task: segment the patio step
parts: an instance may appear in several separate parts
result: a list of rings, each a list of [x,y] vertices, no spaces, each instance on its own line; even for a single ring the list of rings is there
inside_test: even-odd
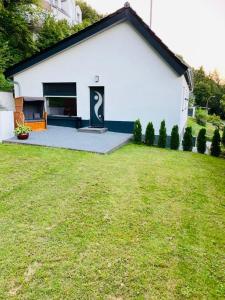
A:
[[[79,127],[78,132],[89,133],[96,133],[101,134],[106,132],[109,130],[106,128],[102,128],[86,127],[82,127],[84,128],[80,128]]]

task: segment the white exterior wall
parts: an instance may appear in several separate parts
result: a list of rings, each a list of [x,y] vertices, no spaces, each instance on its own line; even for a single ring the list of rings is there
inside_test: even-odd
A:
[[[6,110],[13,111],[15,110],[15,105],[14,101],[13,94],[9,92],[0,92],[0,107],[2,107]]]
[[[181,77],[182,83],[182,99],[181,104],[180,121],[180,133],[182,133],[182,129],[184,129],[187,123],[188,115],[188,107],[190,92],[188,85],[184,76]]]
[[[14,116],[13,111],[0,111],[0,142],[2,142],[2,140],[12,138],[14,135]]]
[[[85,119],[90,119],[90,99],[89,86],[105,86],[105,121],[133,121],[140,117],[144,131],[148,122],[152,121],[156,130],[156,134],[158,134],[160,123],[165,118],[168,132],[169,134],[173,125],[178,124],[181,130],[184,123],[181,113],[183,85],[183,79],[176,74],[135,30],[129,24],[124,22],[113,27],[87,40],[28,69],[14,76],[14,80],[20,83],[22,96],[43,96],[42,82],[77,82],[77,103],[78,115]],[[96,74],[100,76],[100,81],[96,84],[94,80]]]
[[[81,9],[79,5],[76,5],[75,10],[76,11],[75,14],[75,19],[74,20],[75,24],[79,24],[82,23],[82,13]]]

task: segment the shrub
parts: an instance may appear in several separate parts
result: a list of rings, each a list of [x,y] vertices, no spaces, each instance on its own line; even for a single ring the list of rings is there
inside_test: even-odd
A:
[[[197,151],[200,153],[204,154],[206,150],[206,140],[207,142],[206,133],[206,129],[204,128],[202,128],[199,132],[197,139]]]
[[[220,156],[221,152],[221,147],[220,145],[221,139],[219,131],[219,129],[217,129],[214,131],[214,135],[212,140],[211,149],[211,155],[216,157]]]
[[[146,130],[145,139],[145,141],[146,145],[151,146],[155,145],[154,144],[155,137],[155,133],[154,128],[152,122],[148,123]]]
[[[219,128],[222,127],[220,126],[224,124],[222,122],[220,116],[218,116],[214,114],[213,115],[209,115],[207,119],[208,121],[209,122],[213,124],[215,126]]]
[[[171,135],[170,148],[174,150],[178,150],[180,144],[179,133],[179,129],[177,125],[175,125],[172,129]]]
[[[221,140],[224,147],[225,147],[225,125],[223,129],[222,139],[223,140]]]
[[[165,148],[166,146],[167,134],[166,132],[165,121],[164,119],[161,123],[160,129],[159,132],[158,146],[161,148]]]
[[[3,74],[2,74],[0,70],[0,91],[11,91],[13,90],[13,86],[11,82],[10,82],[6,79],[5,78]]]
[[[193,145],[192,129],[192,127],[187,127],[185,131],[182,143],[183,147],[183,150],[186,151],[192,151]]]
[[[201,109],[197,109],[195,115],[196,120],[197,124],[201,125],[202,126],[206,126],[208,115],[206,111]]]
[[[134,142],[137,144],[141,144],[142,140],[142,127],[139,119],[135,121],[134,126],[133,134],[134,136]]]

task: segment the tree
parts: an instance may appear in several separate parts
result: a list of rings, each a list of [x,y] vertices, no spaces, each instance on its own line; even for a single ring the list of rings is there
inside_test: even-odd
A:
[[[221,141],[224,147],[225,147],[225,125],[223,129],[222,140]]]
[[[165,148],[166,147],[167,135],[166,130],[165,121],[164,119],[161,123],[160,129],[159,132],[158,146],[161,148]]]
[[[37,1],[4,1],[3,6],[1,9],[0,14],[1,33],[0,36],[0,48],[7,44],[9,56],[13,58],[13,62],[10,58],[10,64],[13,64],[17,62],[34,54],[37,49],[33,38],[33,34],[30,29],[30,25],[28,15],[28,13],[33,11],[35,9],[30,5]]]
[[[18,6],[34,4],[38,4],[39,0],[0,0],[0,8],[11,9],[15,7],[15,6],[19,7]]]
[[[92,24],[98,21],[103,18],[103,15],[100,14],[94,9],[84,1],[80,0],[79,0],[75,3],[80,6],[82,13],[82,17],[84,22],[88,22],[87,21],[91,24]]]
[[[135,121],[134,126],[133,134],[134,136],[134,142],[137,144],[141,144],[142,142],[142,127],[139,119]]]
[[[154,144],[155,137],[155,133],[154,128],[152,122],[148,123],[146,130],[145,137],[145,144],[149,146],[153,146]]]
[[[201,81],[200,82],[196,82],[194,89],[195,101],[196,105],[203,107],[206,107],[207,103],[208,100],[211,94],[210,87],[210,86],[207,82]]]
[[[196,83],[201,81],[205,81],[205,80],[207,76],[203,67],[202,65],[199,69],[192,69],[194,78],[194,82],[196,82]]]
[[[224,94],[221,99],[220,102],[221,116],[221,118],[225,119],[225,94]]]
[[[225,85],[222,80],[221,80],[217,71],[216,70],[208,75],[207,75],[204,70],[202,66],[201,68],[197,69],[198,70],[193,69],[194,79],[194,89],[195,105],[204,107],[207,105],[209,109],[209,114],[214,114],[222,116],[221,117],[221,118],[225,119],[225,115],[222,104],[221,106],[221,103],[223,103],[222,99],[224,94],[225,94]]]
[[[207,142],[206,135],[206,130],[207,129],[203,128],[199,131],[197,139],[197,151],[200,153],[204,154],[206,150],[206,140]]]
[[[30,5],[36,3],[36,1],[30,0],[18,1],[8,0],[4,1],[0,0],[0,90],[10,90],[13,86],[7,81],[2,73],[8,67],[26,58],[35,53],[37,49],[35,45],[35,41],[33,39],[33,35],[30,30],[30,26],[29,21],[27,17],[27,12],[31,12],[34,8]]]
[[[0,75],[0,91],[12,91],[13,87],[13,84],[7,80],[5,78],[3,74],[1,72]]]
[[[82,30],[91,25],[91,22],[89,20],[85,19],[81,24],[77,24],[72,26],[71,29],[73,34],[78,32]]]
[[[209,78],[213,80],[217,85],[220,85],[221,81],[220,76],[217,70],[215,69],[213,72],[209,73]]]
[[[183,147],[183,150],[186,151],[192,151],[193,145],[192,127],[187,127],[185,131],[182,143]]]
[[[219,131],[219,129],[217,129],[214,131],[214,135],[212,140],[211,149],[211,155],[216,157],[220,156],[221,152],[221,147],[220,145],[221,139]]]
[[[174,150],[178,150],[180,144],[179,133],[179,128],[176,124],[172,129],[171,135],[170,148]]]
[[[40,31],[39,32],[39,36],[37,41],[37,45],[40,50],[44,49],[51,46],[55,44],[66,37],[67,37],[72,34],[72,30],[70,26],[66,20],[62,20],[56,21],[52,16],[48,15]]]
[[[29,57],[39,51],[53,45],[54,44],[68,36],[81,30],[102,18],[102,15],[99,14],[83,1],[78,1],[80,5],[83,14],[84,20],[81,24],[70,26],[65,20],[57,21],[42,9],[40,0],[0,0],[0,90],[6,90],[11,89],[11,84],[7,81],[2,73],[8,67],[20,61]]]

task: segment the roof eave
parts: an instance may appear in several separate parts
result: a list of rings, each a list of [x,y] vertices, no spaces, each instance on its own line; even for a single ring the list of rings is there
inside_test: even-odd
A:
[[[66,38],[34,55],[12,66],[5,70],[4,75],[9,78],[22,71],[56,54],[61,52],[70,47],[96,34],[117,23],[126,20],[126,15],[124,9],[120,9],[115,13],[93,24],[73,35]]]
[[[179,76],[185,75],[186,80],[190,80],[190,79],[187,73],[188,67],[167,47],[132,9],[127,7],[119,10],[105,18],[96,23],[73,35],[44,50],[25,60],[7,69],[4,73],[6,77],[12,77],[16,74],[56,54],[61,52],[70,47],[100,32],[111,26],[116,24],[127,20],[147,41],[174,70]]]

